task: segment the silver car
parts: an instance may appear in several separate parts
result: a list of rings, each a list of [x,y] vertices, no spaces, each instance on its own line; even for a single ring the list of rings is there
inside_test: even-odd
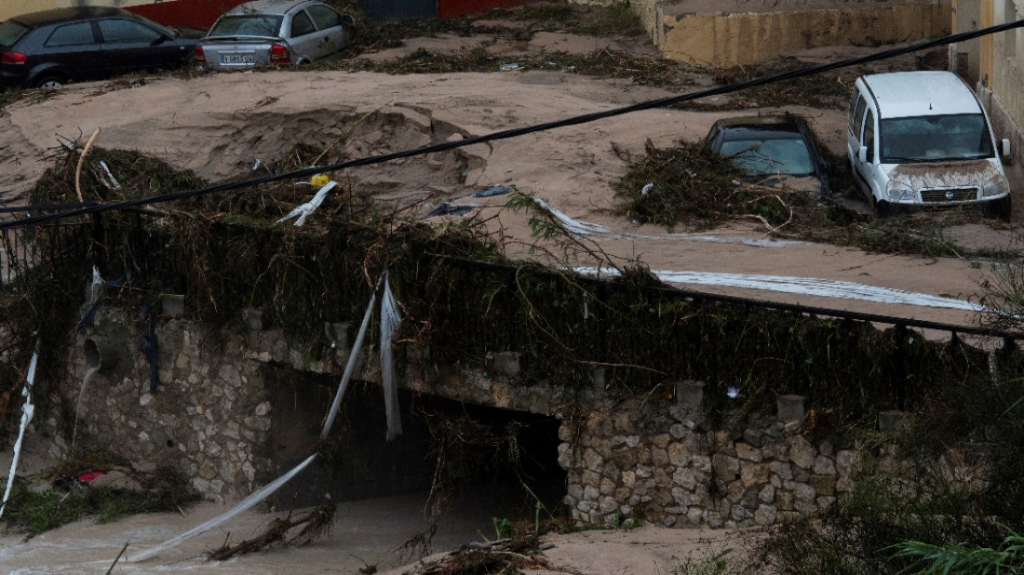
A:
[[[324,3],[308,0],[258,0],[241,4],[221,16],[195,50],[194,62],[221,70],[245,69],[270,64],[306,63],[334,54],[348,45],[352,18],[342,15]]]

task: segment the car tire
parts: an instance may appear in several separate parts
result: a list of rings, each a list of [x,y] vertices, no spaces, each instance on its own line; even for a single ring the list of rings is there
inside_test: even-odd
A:
[[[884,218],[892,215],[894,211],[892,204],[887,201],[874,199],[874,210],[877,217]]]
[[[63,76],[55,75],[47,75],[37,79],[32,83],[32,87],[37,88],[57,88],[67,83],[67,80]]]
[[[1004,197],[997,200],[990,201],[986,205],[986,211],[990,216],[995,217],[1005,222],[1009,222],[1011,218],[1012,206],[1011,196],[1009,194]]]

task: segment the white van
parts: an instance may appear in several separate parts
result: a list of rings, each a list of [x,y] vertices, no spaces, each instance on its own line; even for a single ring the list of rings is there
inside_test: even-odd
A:
[[[871,201],[879,215],[885,215],[897,207],[922,206],[947,206],[984,203],[989,212],[1005,219],[1009,217],[1011,208],[1010,191],[988,117],[976,96],[960,78],[951,72],[935,71],[917,71],[866,75],[856,80],[849,113],[848,152],[854,178]],[[1008,139],[1002,141],[1001,153],[1008,157],[1010,145]]]

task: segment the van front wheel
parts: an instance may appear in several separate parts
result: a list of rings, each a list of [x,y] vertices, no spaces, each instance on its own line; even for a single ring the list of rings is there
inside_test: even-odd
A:
[[[1011,198],[1008,193],[1005,197],[991,201],[986,204],[986,210],[989,215],[998,218],[1003,221],[1010,221],[1012,207]]]
[[[893,214],[893,206],[887,201],[874,199],[874,210],[877,217],[885,218]]]

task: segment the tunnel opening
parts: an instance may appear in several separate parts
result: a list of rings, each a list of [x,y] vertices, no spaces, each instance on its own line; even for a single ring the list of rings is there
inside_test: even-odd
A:
[[[352,381],[330,436],[319,450],[319,461],[279,492],[271,503],[278,508],[305,507],[322,503],[327,495],[335,502],[408,494],[423,494],[425,509],[436,515],[453,507],[473,506],[498,518],[541,520],[558,516],[566,488],[567,473],[558,463],[558,431],[562,421],[554,417],[465,403],[431,395],[399,390],[403,434],[388,443],[383,394],[379,385]],[[268,445],[273,470],[280,476],[317,449],[322,422],[337,385],[337,377],[268,366],[273,418]]]

